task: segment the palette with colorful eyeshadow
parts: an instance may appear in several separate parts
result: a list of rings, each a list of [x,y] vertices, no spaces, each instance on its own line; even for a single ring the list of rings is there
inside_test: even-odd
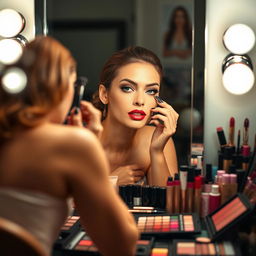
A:
[[[214,242],[208,243],[199,243],[193,240],[173,240],[172,253],[172,255],[177,256],[187,256],[192,255],[199,256],[197,255],[204,256],[217,256],[215,255],[222,256],[240,256],[241,252],[239,248],[229,241],[224,241],[213,243]]]
[[[201,227],[200,220],[198,214],[194,213],[193,214],[187,213],[189,214],[174,214],[170,215],[166,214],[148,215],[135,215],[135,219],[139,230],[140,230],[142,236],[147,236],[168,237],[179,236],[186,237],[190,237],[201,232]]]
[[[155,242],[151,252],[150,256],[171,256],[172,254],[172,249],[171,251],[172,245],[172,244],[171,240],[160,240],[162,241],[157,241]]]
[[[248,198],[245,195],[238,193],[219,208],[210,214],[205,217],[204,222],[210,239],[213,241],[225,238],[227,234],[227,237],[229,240],[232,233],[236,234],[236,232],[231,232],[232,229],[237,227],[240,223],[246,219],[246,217],[254,211],[255,206],[250,203]]]
[[[70,242],[68,246],[62,250],[62,255],[69,256],[85,256],[83,255],[90,256],[97,256],[101,255],[99,252],[97,247],[87,234],[83,231],[81,233],[80,239],[78,240],[74,237],[75,242]],[[136,252],[135,256],[149,256],[154,242],[154,238],[150,237],[138,240],[136,246]],[[69,245],[74,244],[71,246]]]
[[[54,244],[54,248],[64,248],[67,244],[77,233],[80,229],[81,225],[80,224],[80,217],[78,216],[69,216],[62,227],[57,240],[56,240]]]

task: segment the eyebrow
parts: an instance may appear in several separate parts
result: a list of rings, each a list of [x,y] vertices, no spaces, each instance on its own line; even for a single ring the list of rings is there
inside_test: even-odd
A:
[[[120,80],[120,82],[125,81],[130,83],[134,85],[135,86],[137,86],[137,83],[129,79],[125,78],[125,79]],[[147,84],[146,87],[155,86],[161,86],[157,83],[149,83],[151,84]]]

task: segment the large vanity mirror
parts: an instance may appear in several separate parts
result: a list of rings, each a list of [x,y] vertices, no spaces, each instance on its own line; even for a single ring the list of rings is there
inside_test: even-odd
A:
[[[110,0],[106,1],[100,0],[78,0],[71,2],[67,0],[44,0],[44,5],[40,4],[42,8],[41,14],[44,14],[44,18],[40,24],[42,29],[37,29],[38,33],[46,33],[58,39],[71,50],[78,63],[78,75],[86,76],[89,81],[84,95],[85,99],[90,100],[92,95],[97,88],[99,74],[104,63],[111,54],[115,51],[131,45],[138,45],[148,48],[157,54],[161,60],[164,68],[164,77],[161,87],[161,97],[170,104],[180,115],[177,131],[173,138],[175,143],[179,165],[189,164],[193,145],[203,145],[204,81],[204,34],[205,0]]]

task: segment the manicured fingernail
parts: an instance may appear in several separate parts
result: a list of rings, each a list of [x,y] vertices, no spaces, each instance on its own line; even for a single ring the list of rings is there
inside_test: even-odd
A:
[[[159,96],[155,96],[155,100],[156,99],[158,103],[163,103],[164,102]]]
[[[78,114],[79,112],[78,108],[76,107],[74,111],[74,114]]]

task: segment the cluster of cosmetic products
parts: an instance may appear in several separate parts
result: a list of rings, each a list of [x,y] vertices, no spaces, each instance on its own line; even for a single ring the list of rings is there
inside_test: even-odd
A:
[[[228,173],[224,170],[218,170],[216,176],[212,180],[212,169],[210,164],[208,164],[206,170],[206,176],[201,176],[201,169],[187,166],[180,166],[180,170],[178,174],[175,174],[175,178],[169,177],[165,187],[147,186],[133,185],[119,186],[119,193],[122,198],[129,207],[133,208],[133,212],[140,212],[140,206],[151,206],[157,209],[161,209],[165,210],[169,213],[188,213],[197,212],[201,217],[205,217],[216,209],[237,193],[238,188],[237,181],[237,175],[232,173]],[[152,209],[148,209],[148,212],[155,211]]]

